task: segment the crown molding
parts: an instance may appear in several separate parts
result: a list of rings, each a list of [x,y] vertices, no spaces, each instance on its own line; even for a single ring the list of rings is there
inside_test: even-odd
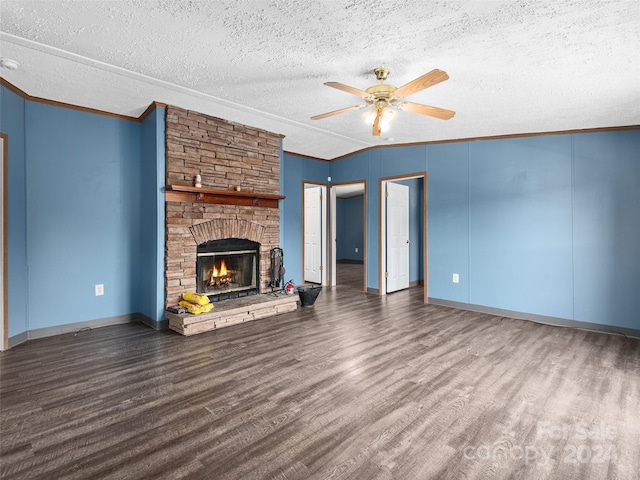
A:
[[[39,97],[35,97],[30,95],[1,77],[0,78],[0,85],[6,88],[26,100],[38,103],[90,113],[100,115],[107,116],[124,120],[136,122],[141,122],[156,108],[166,108],[166,104],[159,102],[152,102],[146,110],[138,117],[117,114],[105,111],[71,104],[47,99]]]
[[[605,127],[542,132],[510,134],[492,136],[476,137],[409,143],[370,146],[330,159],[325,159],[288,151],[283,151],[284,154],[312,160],[327,162],[334,162],[353,155],[379,149],[442,144],[520,138],[543,136],[575,134],[594,133],[612,131],[639,130],[640,125],[631,125],[627,126]],[[155,108],[165,108],[169,105],[154,100],[139,117],[128,116],[52,100],[31,96],[2,77],[0,77],[0,84],[9,90],[27,100],[59,107],[65,108],[137,122],[143,122]],[[279,136],[284,139],[284,134]]]
[[[334,160],[332,159],[324,159],[308,155],[292,152],[287,151],[283,151],[283,154],[285,154],[298,157],[317,161],[327,162],[331,162]],[[351,154],[346,154],[349,155]]]
[[[441,140],[410,143],[404,143],[372,146],[358,150],[330,159],[324,159],[296,153],[292,152],[284,151],[285,154],[325,162],[334,162],[351,156],[357,154],[379,149],[420,146],[453,143],[473,142],[478,141],[508,139],[558,135],[594,133],[613,131],[640,130],[640,125],[630,125],[628,126],[604,127],[541,132],[510,134],[491,136]]]

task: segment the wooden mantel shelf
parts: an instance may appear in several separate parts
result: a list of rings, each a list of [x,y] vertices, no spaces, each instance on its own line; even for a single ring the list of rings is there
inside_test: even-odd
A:
[[[270,208],[278,208],[278,201],[286,198],[285,196],[250,192],[213,189],[204,187],[200,188],[191,186],[177,185],[166,185],[165,200],[178,202],[216,204],[265,207]]]

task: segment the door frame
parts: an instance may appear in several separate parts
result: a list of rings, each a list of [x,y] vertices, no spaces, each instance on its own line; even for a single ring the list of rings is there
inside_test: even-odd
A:
[[[8,135],[0,132],[0,137],[2,140],[2,198],[1,217],[2,225],[2,245],[0,251],[0,255],[2,255],[2,307],[2,318],[0,328],[0,352],[9,349],[8,340]]]
[[[337,282],[336,275],[336,224],[337,213],[336,208],[336,193],[334,187],[344,185],[359,184],[363,184],[364,188],[363,209],[363,285],[363,291],[367,292],[367,204],[367,196],[368,188],[366,180],[359,180],[360,181],[336,182],[331,184],[330,191],[330,196],[331,200],[330,207],[330,232],[331,240],[329,244],[331,268],[331,273],[330,286],[336,286]]]
[[[391,182],[421,178],[423,182],[423,230],[422,228],[423,242],[423,302],[428,304],[428,215],[428,174],[426,171],[417,173],[386,177],[379,178],[379,216],[378,221],[379,225],[378,236],[379,256],[378,260],[379,280],[378,295],[386,295],[386,287],[385,270],[384,266],[386,262],[386,205],[384,193],[387,182]]]
[[[303,180],[302,183],[302,253],[302,284],[305,284],[305,200],[305,185],[323,188],[322,193],[323,197],[321,203],[321,237],[323,242],[321,252],[321,265],[322,269],[321,280],[321,286],[327,286],[327,280],[327,240],[327,184],[323,183]]]

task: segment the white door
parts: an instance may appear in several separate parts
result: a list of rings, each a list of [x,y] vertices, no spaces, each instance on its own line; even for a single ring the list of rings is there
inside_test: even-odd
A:
[[[304,281],[320,284],[322,283],[322,195],[323,188],[322,186],[304,188]]]
[[[409,186],[387,182],[386,209],[386,237],[387,289],[387,293],[409,288]]]

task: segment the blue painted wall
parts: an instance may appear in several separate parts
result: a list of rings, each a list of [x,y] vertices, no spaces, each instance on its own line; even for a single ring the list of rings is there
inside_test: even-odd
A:
[[[330,166],[329,162],[317,161],[284,153],[282,158],[281,173],[281,192],[286,198],[281,204],[280,243],[284,253],[284,263],[286,270],[286,280],[293,279],[295,284],[302,284],[302,195],[303,181],[327,184],[327,179],[329,175]]]
[[[469,303],[569,319],[573,317],[572,302],[571,135],[562,135],[476,142],[471,143],[469,150],[469,240]]]
[[[366,245],[368,258],[367,263],[367,285],[372,288],[378,284],[377,274],[378,270],[377,263],[373,258],[377,258],[378,244],[377,223],[379,199],[378,191],[379,187],[378,180],[382,172],[381,168],[381,151],[377,150],[369,150],[352,155],[330,163],[330,174],[333,182],[352,182],[367,181],[367,224]],[[375,268],[372,273],[371,268]],[[376,225],[375,229],[372,225]]]
[[[354,197],[336,200],[336,260],[346,260],[363,261],[364,221],[364,195]],[[358,252],[354,251],[357,247]]]
[[[367,287],[373,289],[377,289],[379,285],[378,256],[379,232],[379,224],[378,220],[380,200],[379,191],[380,187],[379,182],[381,178],[415,174],[427,171],[427,147],[422,145],[397,148],[381,148],[369,150],[352,155],[330,163],[332,182],[350,182],[366,180],[367,184]],[[412,281],[419,279],[422,275],[421,268],[412,262],[413,268],[410,274]],[[415,257],[420,258],[416,253]]]
[[[427,146],[423,145],[409,146],[398,148],[380,148],[378,151],[380,155],[380,169],[382,177],[390,177],[403,175],[407,176],[412,174],[424,172],[428,170],[428,155]],[[377,180],[377,177],[371,180]]]
[[[378,248],[379,178],[428,171],[428,214],[429,296],[435,298],[587,322],[640,329],[640,260],[640,164],[637,153],[640,149],[640,130],[549,136],[376,149],[358,153],[331,163],[330,173],[334,183],[366,179],[369,183],[367,241],[368,253],[368,288],[378,288]],[[460,284],[452,284],[452,273],[459,273]]]
[[[4,87],[0,86],[0,131],[8,135],[8,300],[8,337],[10,338],[28,331],[28,293],[26,264],[27,260],[27,246],[25,162],[25,100]]]
[[[283,203],[281,211],[281,244],[285,254],[285,265],[287,269],[287,278],[293,278],[296,283],[301,282],[302,231],[302,203],[301,194],[303,181],[327,183],[327,177],[331,176],[332,182],[348,182],[367,181],[369,186],[367,190],[367,250],[369,259],[367,268],[368,286],[376,289],[378,285],[378,267],[377,263],[378,237],[379,178],[426,172],[426,146],[412,146],[399,149],[388,148],[371,150],[355,154],[335,162],[323,162],[287,154],[283,155],[283,166],[281,171],[282,191],[287,198]],[[411,226],[412,242],[411,247],[413,251],[410,280],[414,281],[424,278],[422,252],[423,248],[420,232],[421,224]],[[422,220],[422,181],[414,180],[407,183],[410,187],[411,217]],[[406,155],[405,161],[400,160]],[[339,255],[344,254],[338,250]]]
[[[25,110],[27,190],[27,253],[29,330],[138,312],[140,303],[141,265],[140,257],[141,235],[141,206],[140,123],[27,101]],[[94,296],[94,284],[104,284],[105,296]]]
[[[640,329],[640,130],[573,135],[574,169],[573,210],[574,308],[576,320]]]
[[[28,101],[1,87],[0,130],[9,135],[9,338],[37,329],[141,312],[155,320],[161,319],[164,293],[164,125],[164,109],[157,109],[141,123]],[[94,284],[104,283],[105,295],[100,297],[94,296]]]
[[[142,281],[140,287],[140,312],[152,319],[158,321],[164,319],[164,233],[165,211],[164,191],[166,166],[165,159],[165,108],[156,108],[141,124],[141,159],[142,163],[141,194],[141,237],[140,264]]]
[[[428,194],[428,296],[469,304],[469,143],[454,143],[452,144],[432,145],[429,149]],[[453,272],[459,274],[459,283],[455,284],[451,281]]]
[[[329,163],[283,154],[281,172],[282,194],[288,198],[281,203],[281,239],[288,279],[301,283],[302,211],[302,181],[325,183],[330,175],[333,182],[367,181],[367,210],[368,288],[378,288],[379,178],[428,172],[429,266],[429,295],[436,298],[640,330],[640,190],[640,130],[609,132],[373,149]],[[164,236],[164,110],[156,110],[142,124],[28,101],[1,86],[0,130],[9,136],[9,336],[44,327],[140,312],[156,320],[162,319]],[[94,297],[93,285],[105,283],[105,297]],[[54,308],[70,298],[79,302],[78,308]],[[460,274],[460,284],[451,283],[451,273]]]

